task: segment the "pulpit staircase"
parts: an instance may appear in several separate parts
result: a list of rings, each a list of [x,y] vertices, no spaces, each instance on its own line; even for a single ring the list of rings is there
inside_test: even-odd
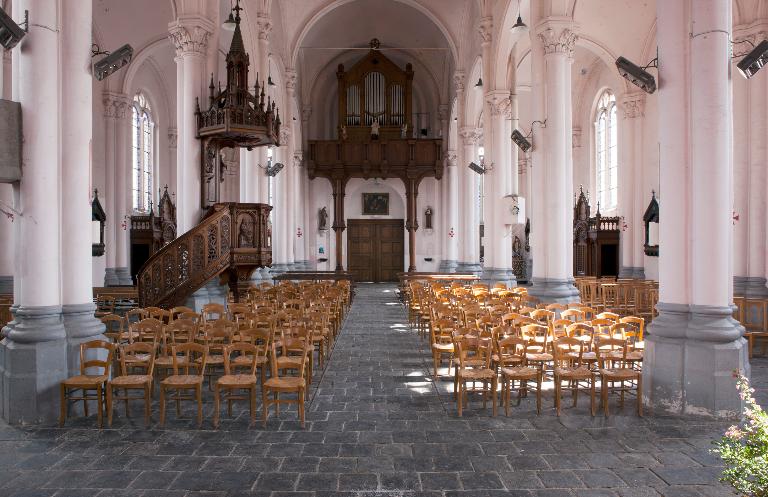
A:
[[[142,307],[156,306],[166,308],[183,305],[191,295],[215,277],[219,277],[221,283],[227,283],[237,300],[248,282],[253,271],[260,267],[270,266],[272,262],[271,237],[268,228],[268,219],[272,207],[266,204],[244,203],[217,203],[212,206],[199,224],[160,249],[143,265],[137,276],[139,300]]]

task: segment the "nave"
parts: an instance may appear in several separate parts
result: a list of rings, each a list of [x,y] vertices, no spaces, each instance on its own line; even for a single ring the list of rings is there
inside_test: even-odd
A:
[[[112,428],[96,429],[95,418],[69,418],[65,428],[45,426],[23,428],[1,425],[0,459],[3,465],[0,495],[238,496],[243,495],[284,496],[474,496],[508,495],[525,496],[734,495],[717,483],[719,461],[707,452],[726,424],[657,416],[636,417],[630,401],[623,410],[613,409],[611,418],[591,417],[584,398],[577,409],[566,408],[558,419],[554,414],[551,391],[545,391],[543,413],[537,416],[532,395],[504,417],[502,408],[495,418],[480,402],[472,401],[458,419],[449,378],[433,382],[429,346],[408,323],[408,318],[392,284],[360,284],[324,371],[317,370],[307,405],[306,429],[300,429],[293,406],[278,419],[271,413],[266,429],[258,422],[249,428],[248,408],[240,402],[234,405],[233,420],[223,415],[220,429],[212,430],[210,392],[206,392],[204,428],[196,429],[192,404],[180,419],[170,415],[165,429],[145,429],[137,408],[132,418],[117,415]],[[752,376],[758,402],[768,404],[768,359],[754,358]]]

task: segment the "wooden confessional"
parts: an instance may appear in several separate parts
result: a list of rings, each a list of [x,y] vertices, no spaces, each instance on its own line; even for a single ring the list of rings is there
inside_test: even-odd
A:
[[[151,256],[176,238],[176,208],[166,187],[160,198],[156,216],[152,205],[148,214],[137,214],[130,217],[130,247],[131,277],[135,280],[136,276],[141,268]]]
[[[588,195],[580,187],[580,192],[574,207],[573,234],[573,270],[574,276],[617,276],[619,271],[619,252],[621,217],[603,217],[600,213],[598,203],[598,211],[594,217],[590,217],[590,208]]]

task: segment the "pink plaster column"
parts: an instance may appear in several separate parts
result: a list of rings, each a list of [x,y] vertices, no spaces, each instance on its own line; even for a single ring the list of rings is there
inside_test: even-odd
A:
[[[546,127],[544,131],[546,146],[540,156],[541,163],[534,162],[532,196],[535,200],[532,223],[532,231],[535,235],[535,248],[533,266],[533,285],[529,292],[545,302],[568,302],[578,300],[578,293],[572,283],[572,233],[570,200],[573,192],[572,161],[572,139],[570,63],[576,39],[574,22],[555,19],[545,19],[535,26],[538,37],[536,43],[542,47],[544,67],[543,87],[535,83],[534,92],[544,91],[544,101],[546,112]],[[541,53],[533,52],[534,61],[539,57]],[[534,129],[534,137],[541,131]]]
[[[115,273],[118,285],[125,286],[133,285],[129,264],[129,238],[130,218],[132,211],[132,201],[131,194],[132,188],[131,173],[132,169],[131,158],[131,103],[128,96],[121,94],[116,94],[115,109],[115,144],[114,154],[115,202],[114,206],[116,219],[115,236]]]
[[[643,111],[644,93],[632,92],[623,95],[621,99],[622,119],[620,123],[621,138],[619,143],[622,160],[619,170],[619,185],[621,189],[620,208],[620,215],[624,217],[624,221],[627,225],[627,229],[621,233],[621,253],[622,257],[620,273],[620,277],[644,279],[643,261],[637,257],[638,252],[642,254],[644,239],[644,223],[642,219],[645,210],[642,206],[642,196],[640,190],[642,183],[642,134],[641,119]]]
[[[14,227],[11,219],[4,215],[0,214],[0,294],[13,294],[14,252]],[[0,98],[11,99],[11,84],[5,84],[6,75],[10,75],[10,53],[0,47]],[[9,184],[0,184],[0,202],[2,202],[7,206],[13,206],[13,187]]]
[[[204,95],[204,87],[207,87],[209,75],[205,75],[208,40],[215,28],[211,21],[201,16],[187,16],[169,24],[170,38],[176,49],[176,59],[177,64],[178,148],[181,161],[177,170],[176,200],[177,214],[177,233],[181,235],[197,225],[202,214],[201,203],[201,148],[196,136],[196,121],[195,112],[198,98]]]
[[[458,173],[460,186],[459,199],[462,207],[461,224],[458,234],[461,251],[458,271],[481,271],[479,260],[479,216],[477,210],[477,183],[479,179],[478,175],[466,166],[471,162],[477,162],[476,151],[477,143],[481,135],[475,127],[462,127],[459,132],[463,145],[463,157],[464,163],[459,165]]]
[[[22,12],[26,9],[35,14],[29,33],[14,50],[13,98],[21,103],[24,118],[22,125],[24,174],[18,186],[14,186],[16,235],[14,319],[4,330],[6,338],[0,344],[0,413],[5,421],[15,424],[49,422],[57,417],[59,382],[68,375],[66,337],[62,319],[61,278],[62,256],[59,243],[62,231],[60,169],[61,124],[65,122],[61,106],[61,34],[62,12],[52,0],[13,0],[13,12]],[[91,281],[90,269],[83,279]],[[89,106],[84,112],[92,112]]]
[[[676,2],[664,2],[657,5],[659,53],[659,134],[661,158],[660,196],[660,290],[659,315],[648,328],[644,369],[644,399],[654,410],[726,418],[739,418],[742,403],[738,396],[732,372],[738,370],[750,374],[742,327],[732,317],[732,217],[733,193],[731,64],[730,60],[731,2],[727,0],[700,0],[687,7]]]

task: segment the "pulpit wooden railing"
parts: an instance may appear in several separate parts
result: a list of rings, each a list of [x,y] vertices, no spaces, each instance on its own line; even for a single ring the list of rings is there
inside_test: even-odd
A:
[[[144,264],[137,275],[139,299],[141,307],[156,306],[168,308],[184,303],[189,296],[215,277],[220,276],[222,283],[228,283],[236,298],[247,284],[252,272],[257,268],[271,265],[272,260],[271,245],[271,236],[268,231],[268,217],[272,207],[266,204],[220,203],[212,206],[203,220],[196,226],[159,250]]]

